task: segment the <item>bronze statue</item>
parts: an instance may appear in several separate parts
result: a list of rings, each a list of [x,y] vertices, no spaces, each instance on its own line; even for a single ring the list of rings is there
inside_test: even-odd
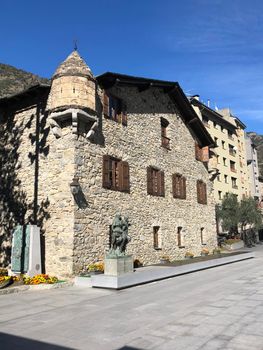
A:
[[[128,228],[130,225],[129,221],[127,216],[122,219],[122,218],[120,214],[116,214],[116,215],[113,221],[112,226],[111,244],[110,255],[121,256],[125,255],[126,248],[129,241],[130,241],[130,237],[128,234]]]

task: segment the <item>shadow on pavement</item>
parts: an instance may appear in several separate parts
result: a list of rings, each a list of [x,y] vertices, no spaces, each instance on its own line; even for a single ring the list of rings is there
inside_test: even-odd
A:
[[[73,348],[70,348],[53,344],[46,343],[39,341],[31,339],[21,337],[13,335],[0,332],[0,348],[4,350],[73,350]]]
[[[143,350],[143,349],[131,347],[129,346],[126,346],[122,347],[116,350]]]

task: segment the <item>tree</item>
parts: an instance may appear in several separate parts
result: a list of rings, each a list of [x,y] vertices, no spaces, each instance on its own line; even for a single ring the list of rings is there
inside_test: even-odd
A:
[[[252,197],[248,197],[244,199],[239,203],[236,195],[230,193],[224,196],[221,205],[217,205],[216,210],[216,214],[217,220],[221,223],[223,230],[233,234],[238,234],[238,226],[240,225],[242,231],[245,230],[247,225],[256,229],[260,228],[262,224],[262,215],[260,211],[257,206],[257,202]]]
[[[216,213],[217,219],[221,222],[222,228],[224,231],[228,231],[232,233],[238,233],[239,215],[239,205],[237,200],[237,196],[231,193],[227,194],[223,198],[221,205],[218,205],[216,209]]]
[[[262,215],[260,210],[257,206],[257,202],[251,197],[249,197],[242,200],[239,206],[239,221],[241,225],[241,229],[242,231],[247,228],[246,227],[248,224],[256,229],[258,229],[261,227],[262,223]]]

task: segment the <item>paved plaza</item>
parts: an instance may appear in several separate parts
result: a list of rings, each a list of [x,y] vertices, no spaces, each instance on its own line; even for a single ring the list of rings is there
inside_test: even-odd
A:
[[[95,350],[134,350],[143,349],[195,350],[199,349],[208,350],[220,349],[233,350],[263,350],[263,246],[255,248],[256,258],[177,277],[120,291],[113,291],[98,289],[70,287],[59,289],[25,292],[0,296],[0,349],[7,350],[19,349],[54,350],[80,349]]]

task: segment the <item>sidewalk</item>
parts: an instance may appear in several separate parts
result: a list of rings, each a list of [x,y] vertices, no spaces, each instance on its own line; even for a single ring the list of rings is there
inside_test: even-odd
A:
[[[100,289],[72,287],[39,291],[38,293],[21,293],[0,296],[0,325],[1,329],[0,340],[1,348],[11,350],[64,350],[68,349],[89,350],[145,350],[149,349],[162,350],[263,350],[263,335],[262,331],[263,315],[263,246],[253,248],[256,258],[213,268],[119,291],[104,290]]]

